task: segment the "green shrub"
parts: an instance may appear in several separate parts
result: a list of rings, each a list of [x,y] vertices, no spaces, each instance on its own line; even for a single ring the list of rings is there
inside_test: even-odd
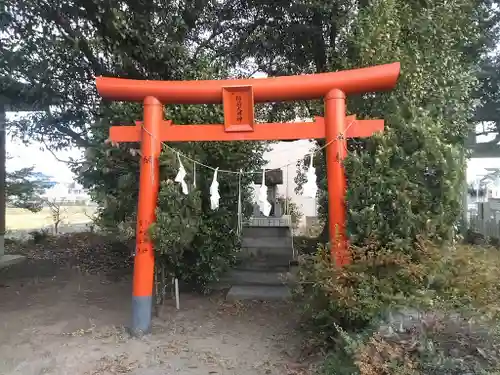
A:
[[[409,255],[390,247],[381,248],[374,242],[364,247],[352,247],[353,263],[339,269],[332,263],[330,255],[326,248],[321,247],[315,255],[302,257],[299,269],[298,286],[294,293],[299,300],[304,321],[319,342],[328,343],[336,336],[337,325],[349,331],[361,330],[381,320],[389,309],[405,306],[409,303],[423,304],[426,300],[424,290],[434,272],[429,265],[419,264],[415,255]],[[431,259],[439,255],[422,244],[418,245],[420,250],[419,258]]]
[[[168,210],[162,209],[157,209],[157,219],[150,229],[155,245],[157,270],[168,279],[174,277],[184,280],[190,277],[189,270],[184,267],[184,263],[185,251],[191,247],[193,239],[200,229],[201,221],[201,200],[199,191],[194,191],[187,195],[182,194],[179,190],[179,185],[170,180],[165,180],[161,185],[159,193],[159,201],[160,207],[168,207]]]
[[[296,250],[299,255],[305,254],[306,255],[310,255],[315,252],[315,250],[319,244],[319,241],[317,237],[310,237],[306,235],[302,236],[294,236],[293,241],[295,250]]]
[[[227,218],[228,214],[224,208],[207,213],[202,212],[201,192],[193,189],[188,195],[181,194],[179,185],[168,179],[160,185],[159,204],[156,223],[151,227],[156,252],[157,280],[167,282],[175,277],[187,283],[202,289],[209,283],[216,280],[234,262],[235,254],[239,247],[235,229],[230,227]]]
[[[492,247],[462,245],[441,251],[439,271],[435,276],[432,287],[437,290],[435,301],[436,308],[449,311],[458,311],[464,314],[472,314],[496,320],[500,317],[500,285],[498,281],[500,277],[500,259],[498,250]]]
[[[325,374],[480,374],[498,370],[500,355],[500,336],[497,329],[500,307],[500,287],[497,281],[500,277],[500,258],[496,248],[461,245],[454,247],[438,246],[424,240],[417,242],[414,252],[407,254],[390,247],[382,248],[375,243],[359,248],[352,248],[353,263],[343,268],[338,268],[333,265],[326,249],[320,248],[316,254],[300,259],[299,284],[294,293],[301,311],[303,327],[308,335],[310,345],[320,346],[327,351],[334,348],[335,352],[329,355],[324,367]],[[389,313],[406,308],[419,310],[421,318],[407,324],[391,326],[388,322]]]
[[[241,188],[242,211],[245,219],[251,211],[253,175],[221,172],[243,170],[247,171],[260,170],[265,163],[263,154],[267,147],[267,142],[225,142],[174,142],[164,148],[159,157],[159,179],[162,183],[157,206],[158,225],[151,229],[155,243],[157,279],[169,282],[173,273],[182,281],[191,283],[199,282],[201,287],[217,277],[232,261],[234,252],[238,251],[236,232],[239,194],[237,189]],[[99,204],[98,223],[100,228],[115,233],[123,240],[134,240],[136,232],[139,168],[141,157],[138,143],[114,145],[106,141],[109,132],[108,123],[132,123],[143,116],[142,104],[132,103],[112,103],[101,108],[104,126],[100,123],[92,129],[91,146],[86,150],[84,167],[78,168],[79,182],[88,189],[94,201]],[[223,123],[222,106],[211,106],[171,105],[168,109],[168,118],[177,124],[208,123]],[[215,172],[206,166],[220,167],[219,180],[220,207],[215,213],[210,206],[210,186]],[[177,183],[168,185],[168,181],[174,179],[179,169],[179,157],[174,150],[178,150],[187,175],[185,180],[189,187],[189,196],[183,196]],[[200,78],[214,78],[212,74],[188,69],[190,74]],[[180,231],[186,219],[185,214],[196,221],[184,232]],[[196,167],[192,159],[197,161]]]
[[[239,237],[237,236],[235,226],[231,226],[226,217],[228,213],[223,210],[217,212],[207,213],[202,219],[204,225],[202,225],[190,248],[186,251],[185,262],[185,266],[189,271],[190,277],[186,280],[200,288],[204,289],[210,282],[218,281],[219,277],[231,267],[236,261],[236,255],[240,247]]]
[[[284,213],[290,215],[293,227],[296,228],[298,227],[303,216],[299,206],[289,197],[281,196],[276,197],[276,204],[281,205]]]

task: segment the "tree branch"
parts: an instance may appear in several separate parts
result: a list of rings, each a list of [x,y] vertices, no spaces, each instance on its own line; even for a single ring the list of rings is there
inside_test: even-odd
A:
[[[82,163],[84,161],[77,162],[73,161],[69,161],[63,160],[58,157],[57,156],[46,143],[42,136],[41,141],[41,142],[45,147],[45,148],[48,152],[52,154],[52,155],[57,161],[70,165],[77,165]]]
[[[46,125],[51,126],[61,133],[66,135],[72,139],[77,146],[86,148],[91,146],[91,144],[88,140],[84,139],[81,135],[67,126],[63,126],[56,118],[52,118],[50,121],[49,118]]]
[[[66,36],[66,39],[76,43],[75,44],[84,55],[89,62],[91,66],[94,71],[95,75],[105,75],[107,72],[94,55],[84,35],[78,30],[73,29],[69,23],[59,11],[55,10],[54,12],[55,16],[55,20],[62,28],[64,32],[62,34]]]

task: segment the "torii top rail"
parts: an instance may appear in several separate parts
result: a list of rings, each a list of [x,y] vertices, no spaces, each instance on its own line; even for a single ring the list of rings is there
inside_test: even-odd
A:
[[[118,78],[98,77],[96,81],[98,93],[105,99],[117,101],[126,101],[141,102],[148,96],[154,97],[164,104],[217,104],[222,103],[222,91],[224,87],[239,86],[252,86],[253,90],[254,102],[264,102],[306,100],[318,99],[325,96],[333,88],[341,90],[345,95],[369,92],[390,90],[395,86],[400,70],[400,62],[378,66],[337,72],[269,78],[247,79],[183,81],[157,81],[122,79]]]

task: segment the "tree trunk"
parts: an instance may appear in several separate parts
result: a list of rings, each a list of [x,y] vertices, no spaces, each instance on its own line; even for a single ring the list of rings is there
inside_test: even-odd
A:
[[[5,108],[3,104],[1,104],[0,109],[0,191],[0,257],[4,256],[5,248],[6,217],[6,148],[6,113]]]

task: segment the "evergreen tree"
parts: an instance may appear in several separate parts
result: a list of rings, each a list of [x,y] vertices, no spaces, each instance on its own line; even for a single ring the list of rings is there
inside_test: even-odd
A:
[[[40,173],[34,171],[34,167],[29,167],[6,173],[6,183],[5,187],[6,193],[7,203],[15,207],[26,209],[35,213],[43,208],[43,201],[42,196],[45,191],[53,185],[46,176]]]
[[[474,108],[472,98],[477,82],[478,59],[469,52],[482,53],[480,42],[484,31],[477,26],[487,15],[487,10],[476,1],[458,0],[444,3],[439,1],[414,4],[391,1],[376,1],[360,12],[354,38],[356,60],[346,61],[346,65],[363,66],[400,60],[402,73],[396,90],[386,94],[360,98],[350,101],[350,110],[360,116],[382,117],[387,121],[384,133],[351,145],[351,153],[346,163],[349,184],[347,197],[349,213],[349,230],[354,243],[373,236],[383,243],[403,241],[409,243],[424,232],[433,237],[448,238],[461,213],[461,202],[465,169],[464,146]]]

